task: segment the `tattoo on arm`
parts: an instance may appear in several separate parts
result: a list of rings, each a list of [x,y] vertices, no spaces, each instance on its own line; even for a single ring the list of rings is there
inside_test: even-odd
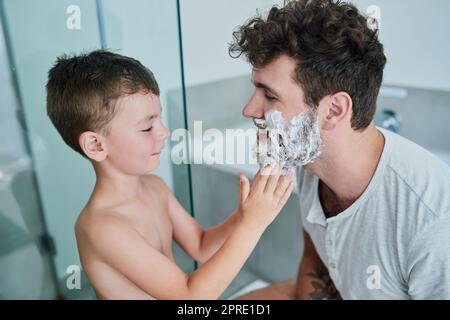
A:
[[[311,283],[313,287],[313,291],[309,293],[311,300],[340,300],[342,299],[340,295],[330,277],[327,269],[324,267],[307,274],[307,276],[311,277]]]

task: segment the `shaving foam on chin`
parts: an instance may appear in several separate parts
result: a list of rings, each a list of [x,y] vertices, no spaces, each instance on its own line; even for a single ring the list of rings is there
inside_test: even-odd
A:
[[[279,161],[282,168],[282,174],[286,174],[289,169],[293,169],[298,166],[302,166],[313,162],[320,154],[320,148],[321,142],[318,118],[317,113],[309,110],[300,114],[289,121],[283,118],[282,113],[274,109],[272,109],[265,113],[265,129],[259,128],[258,130],[257,149],[256,154],[258,162],[261,167]]]
[[[258,128],[257,136],[256,155],[257,160],[260,167],[261,168],[274,163],[279,160],[278,154],[279,154],[280,145],[279,140],[272,135],[269,129]]]

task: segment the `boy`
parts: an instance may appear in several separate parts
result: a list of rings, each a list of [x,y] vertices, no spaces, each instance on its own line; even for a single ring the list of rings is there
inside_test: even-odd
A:
[[[47,86],[47,109],[49,117],[66,143],[93,163],[96,176],[96,183],[91,196],[76,222],[75,229],[81,263],[99,299],[216,299],[221,295],[242,267],[265,229],[281,210],[293,190],[292,173],[280,178],[279,164],[263,168],[254,180],[251,187],[248,180],[243,176],[239,177],[240,204],[237,210],[222,224],[205,231],[180,205],[162,180],[147,173],[159,166],[159,155],[169,134],[160,117],[159,88],[153,74],[136,60],[106,51],[100,50],[83,55],[59,58],[56,64],[49,72],[49,80]],[[176,241],[184,251],[194,259],[203,263],[190,277],[175,264],[172,253],[172,240]]]

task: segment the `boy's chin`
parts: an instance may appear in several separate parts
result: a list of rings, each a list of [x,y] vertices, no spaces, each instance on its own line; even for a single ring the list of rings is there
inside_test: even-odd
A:
[[[149,174],[160,166],[160,162],[159,158],[153,158],[144,163],[140,162],[142,163],[127,164],[127,167],[123,167],[121,171],[126,172],[131,175],[140,176]]]
[[[149,163],[149,164],[146,169],[146,171],[147,173],[152,171],[158,168],[160,164],[160,157],[158,156],[153,156]]]

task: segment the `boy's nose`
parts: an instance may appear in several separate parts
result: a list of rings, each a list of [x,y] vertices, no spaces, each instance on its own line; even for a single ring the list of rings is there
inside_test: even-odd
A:
[[[165,139],[169,138],[170,134],[169,130],[163,125],[162,124],[162,129],[160,135],[160,139],[163,140],[167,140]]]

